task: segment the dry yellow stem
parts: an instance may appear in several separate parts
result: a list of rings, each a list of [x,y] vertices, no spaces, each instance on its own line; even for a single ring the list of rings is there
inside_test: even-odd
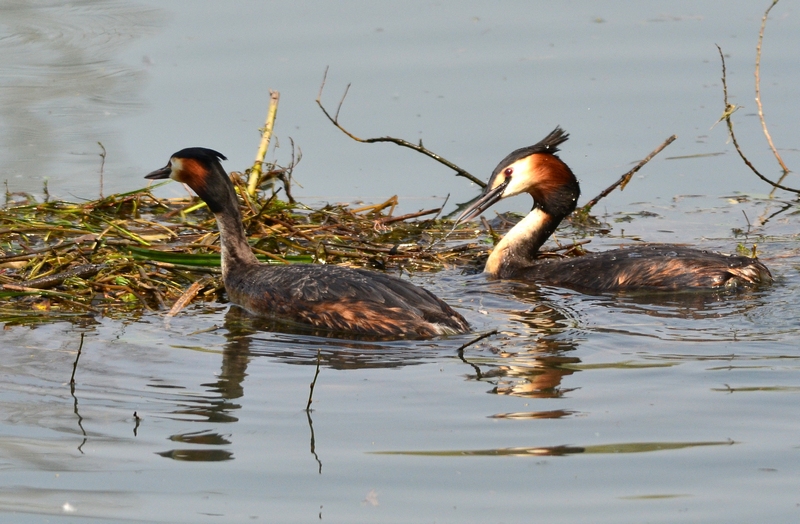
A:
[[[252,168],[249,176],[247,193],[252,196],[255,195],[256,188],[261,177],[263,162],[269,146],[276,116],[280,93],[277,91],[270,90],[270,104],[264,127],[262,130],[262,136],[258,151]]]
[[[205,279],[200,279],[202,280],[193,282],[186,290],[176,301],[171,309],[167,314],[167,317],[173,317],[179,313],[198,293],[205,284]]]

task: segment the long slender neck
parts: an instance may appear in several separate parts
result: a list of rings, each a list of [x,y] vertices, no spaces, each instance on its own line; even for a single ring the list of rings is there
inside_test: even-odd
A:
[[[580,192],[579,183],[569,167],[557,157],[551,154],[532,154],[522,161],[523,173],[526,168],[535,181],[528,191],[534,201],[534,207],[526,217],[512,228],[501,240],[492,252],[485,266],[485,272],[497,278],[512,278],[522,270],[534,266],[539,249],[563,219],[575,210]]]
[[[223,280],[227,281],[229,272],[232,268],[245,264],[257,264],[258,262],[248,243],[242,222],[242,218],[237,197],[232,183],[226,174],[224,174],[224,185],[215,185],[214,190],[213,203],[208,201],[207,194],[204,198],[215,215],[220,233],[221,253]]]
[[[520,270],[532,266],[535,262],[538,250],[555,230],[562,218],[549,214],[537,206],[522,220],[513,227],[500,241],[493,250],[485,266],[485,272],[496,278],[511,278]]]

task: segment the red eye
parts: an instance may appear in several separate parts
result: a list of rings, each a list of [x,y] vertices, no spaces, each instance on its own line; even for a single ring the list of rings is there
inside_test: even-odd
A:
[[[513,168],[509,167],[504,170],[504,174],[506,177],[510,177],[513,173]]]

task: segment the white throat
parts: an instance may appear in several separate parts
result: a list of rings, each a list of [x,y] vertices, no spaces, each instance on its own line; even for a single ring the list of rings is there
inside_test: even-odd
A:
[[[511,229],[498,243],[493,250],[488,259],[484,271],[495,277],[502,278],[509,276],[518,270],[528,267],[534,264],[538,250],[558,225],[552,216],[537,207]]]

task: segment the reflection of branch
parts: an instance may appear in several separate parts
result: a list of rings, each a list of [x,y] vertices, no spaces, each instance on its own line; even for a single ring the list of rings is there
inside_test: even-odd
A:
[[[414,144],[402,139],[391,137],[381,137],[364,139],[356,136],[344,128],[338,121],[339,113],[349,89],[350,85],[349,83],[340,101],[334,116],[330,115],[321,102],[321,98],[327,76],[327,68],[326,68],[318,96],[316,102],[327,118],[339,129],[353,140],[363,143],[369,143],[388,142],[412,149],[429,157],[455,171],[457,176],[464,177],[483,188],[486,184],[463,169],[424,147],[421,140],[418,145]]]
[[[726,67],[723,53],[719,45],[717,45],[722,64],[722,81],[725,110],[723,116],[726,122],[732,141],[737,152],[744,162],[759,178],[776,188],[797,194],[800,194],[800,190],[787,187],[772,181],[760,173],[750,161],[746,157],[741,150],[734,133],[732,121],[730,117],[735,107],[728,103],[727,85],[726,76]]]
[[[476,374],[476,380],[481,381],[483,378],[483,373],[479,366],[468,361],[464,356],[463,350],[458,350],[458,356],[462,361],[470,366],[475,370]]]
[[[77,416],[77,423],[83,435],[83,439],[81,443],[77,448],[80,453],[83,454],[82,448],[87,441],[87,435],[85,430],[82,425],[82,417],[79,412],[78,407],[78,400],[75,394],[75,379],[74,379],[79,357],[80,357],[84,340],[85,333],[81,333],[80,342],[75,362],[74,362],[72,374],[70,382],[70,388],[71,394],[74,400],[73,410],[75,415]]]
[[[319,466],[318,471],[320,475],[322,472],[322,464],[315,450],[315,436],[314,432],[310,406],[312,402],[313,393],[317,378],[320,372],[321,350],[318,349],[316,367],[315,375],[310,385],[310,391],[306,409],[305,409],[310,430],[310,450]]]
[[[763,36],[769,11],[777,4],[779,0],[774,0],[765,12],[763,16],[758,40],[755,67],[755,83],[756,101],[758,108],[758,112],[764,134],[773,153],[785,174],[790,171],[783,161],[780,155],[774,145],[768,130],[764,117],[760,93],[760,65]]]
[[[78,400],[75,394],[73,389],[71,394],[74,400],[73,410],[75,415],[77,416],[77,423],[83,435],[82,443],[76,449],[82,454],[84,454],[82,448],[88,440],[87,434],[82,424],[83,419],[79,412],[78,407]]]
[[[476,365],[466,360],[464,356],[464,349],[482,340],[498,333],[496,329],[489,332],[485,333],[470,341],[462,345],[456,350],[459,358],[465,363],[473,367],[476,372],[476,379],[481,380],[483,376],[481,369]]]
[[[318,464],[318,474],[322,474],[322,464],[315,450],[315,438],[312,419],[311,416],[311,411],[307,409],[306,413],[311,435],[310,440],[310,450]]]
[[[599,200],[611,193],[616,187],[620,186],[622,191],[630,180],[632,176],[656,155],[673,142],[677,137],[677,135],[672,135],[646,157],[642,160],[632,169],[626,173],[616,182],[607,188],[581,208],[580,213],[584,215],[588,213],[593,206],[597,204]]]

